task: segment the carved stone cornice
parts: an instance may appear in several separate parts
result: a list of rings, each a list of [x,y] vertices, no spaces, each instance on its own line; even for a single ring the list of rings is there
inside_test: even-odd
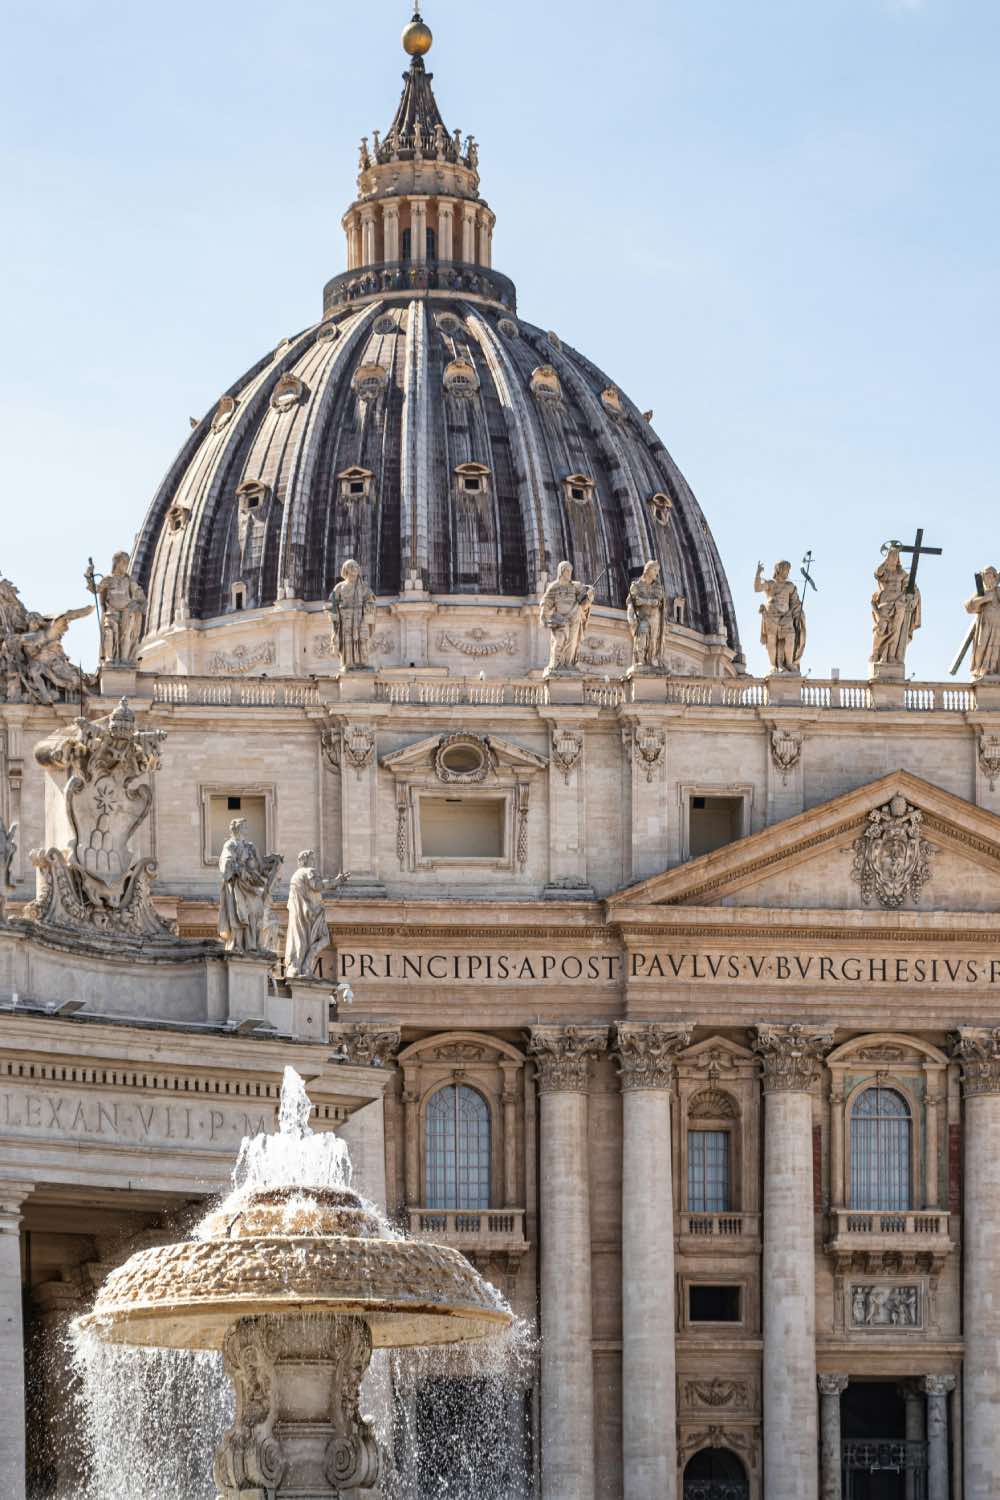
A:
[[[839,1396],[847,1389],[849,1382],[848,1374],[830,1373],[822,1373],[817,1376],[818,1389],[821,1395],[828,1396]]]
[[[608,1040],[607,1027],[570,1026],[536,1026],[531,1029],[527,1050],[536,1063],[538,1092],[586,1092],[589,1075],[589,1058],[607,1050]]]
[[[764,1091],[807,1091],[818,1076],[823,1057],[833,1044],[833,1031],[810,1028],[798,1022],[785,1025],[758,1024],[751,1034],[752,1046],[760,1058]]]
[[[690,1046],[691,1028],[666,1024],[619,1023],[615,1029],[615,1043],[611,1054],[619,1070],[621,1090],[669,1090],[673,1084],[676,1054]]]
[[[962,1065],[962,1085],[965,1096],[1000,1093],[1000,1027],[988,1028],[971,1028],[961,1028],[950,1036],[952,1055]]]
[[[401,1028],[371,1023],[337,1023],[330,1025],[330,1040],[339,1046],[346,1055],[346,1061],[359,1066],[384,1066],[394,1058],[401,1044]]]

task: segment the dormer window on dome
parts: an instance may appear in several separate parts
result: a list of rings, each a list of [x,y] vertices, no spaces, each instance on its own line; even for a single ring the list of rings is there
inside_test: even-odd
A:
[[[596,488],[595,481],[590,477],[575,473],[566,477],[563,482],[565,499],[573,505],[587,505],[593,500]]]
[[[376,401],[387,388],[389,375],[388,370],[379,364],[370,363],[359,366],[355,372],[352,381],[352,386],[356,395],[364,401]]]
[[[473,365],[467,359],[460,358],[450,361],[445,368],[443,376],[444,388],[448,395],[463,398],[471,398],[477,395],[480,388],[479,377]]]
[[[362,503],[373,499],[373,487],[374,475],[372,471],[360,466],[352,466],[337,474],[340,500],[351,504]]]
[[[543,365],[536,368],[533,372],[530,379],[530,387],[533,395],[542,402],[557,402],[561,400],[562,394],[562,387],[556,371],[549,365]]]
[[[657,524],[665,528],[670,525],[673,506],[673,500],[663,492],[656,492],[649,498],[649,505]]]
[[[237,493],[241,515],[250,515],[262,509],[271,493],[269,486],[257,480],[245,480],[237,488]]]
[[[281,412],[290,410],[300,403],[307,394],[305,385],[299,377],[290,373],[286,373],[280,378],[275,387],[270,402],[272,409]]]
[[[476,462],[467,462],[457,466],[455,470],[455,487],[457,498],[470,502],[477,502],[486,498],[490,490],[490,470],[485,466]]]
[[[211,426],[213,432],[217,433],[223,430],[231,421],[236,409],[236,402],[234,398],[225,394],[219,401],[212,419]]]
[[[604,408],[611,416],[620,419],[626,415],[620,392],[615,386],[610,386],[601,393],[601,401]]]
[[[440,332],[450,337],[460,334],[464,329],[464,325],[461,319],[453,313],[445,312],[437,315],[435,321]]]

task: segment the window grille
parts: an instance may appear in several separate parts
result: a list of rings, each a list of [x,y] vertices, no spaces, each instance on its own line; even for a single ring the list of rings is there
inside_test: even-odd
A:
[[[717,1213],[730,1211],[730,1147],[729,1132],[716,1130],[693,1130],[688,1132],[688,1185],[687,1206],[689,1212]]]
[[[425,1120],[426,1152],[426,1206],[433,1209],[487,1209],[490,1205],[490,1117],[487,1102],[479,1092],[465,1085],[449,1085],[434,1093],[428,1102]]]
[[[874,1085],[856,1096],[851,1109],[851,1206],[859,1209],[904,1211],[911,1207],[911,1151],[912,1125],[909,1108],[904,1097],[895,1090]]]

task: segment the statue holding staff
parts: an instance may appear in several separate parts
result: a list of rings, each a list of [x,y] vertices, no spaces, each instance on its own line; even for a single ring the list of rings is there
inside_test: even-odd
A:
[[[786,559],[775,563],[773,577],[766,580],[762,563],[758,562],[754,583],[754,591],[765,595],[765,602],[760,605],[761,623],[761,641],[767,650],[772,672],[798,673],[800,660],[804,652],[806,637],[805,615],[797,587],[789,579],[791,564]]]
[[[376,597],[362,578],[360,566],[355,559],[346,559],[341,568],[341,580],[331,592],[328,605],[332,627],[332,642],[340,657],[343,671],[371,671],[368,659],[369,646],[376,620]]]
[[[550,655],[544,676],[560,674],[577,674],[577,664],[594,597],[594,588],[573,579],[571,562],[564,560],[559,563],[556,578],[546,588],[540,602],[539,621],[550,631]]]

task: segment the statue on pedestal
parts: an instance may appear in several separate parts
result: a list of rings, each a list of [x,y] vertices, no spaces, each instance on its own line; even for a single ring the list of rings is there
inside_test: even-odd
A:
[[[626,604],[627,619],[632,639],[632,661],[629,674],[664,671],[663,656],[667,623],[667,596],[660,578],[660,563],[650,559],[645,565],[642,574],[630,584]]]
[[[275,925],[271,904],[272,887],[283,857],[274,853],[261,859],[254,843],[242,836],[247,819],[237,818],[229,823],[230,834],[221,851],[219,865],[222,881],[218,930],[228,953],[252,953],[273,952]]]
[[[95,581],[92,560],[85,575],[85,580],[98,602],[100,612],[101,664],[134,666],[144,623],[146,604],[146,594],[128,572],[129,554],[120,550],[114,554],[110,573]]]
[[[368,659],[369,643],[375,627],[376,611],[376,597],[362,578],[359,564],[353,559],[346,559],[342,566],[340,580],[331,593],[328,606],[332,627],[332,643],[340,657],[342,671],[372,671]]]
[[[789,579],[791,564],[786,559],[775,563],[773,578],[764,578],[763,564],[758,562],[754,583],[754,591],[765,594],[765,602],[760,606],[761,622],[761,641],[766,647],[772,672],[798,674],[800,661],[804,652],[806,637],[806,625],[803,607],[797,588]]]
[[[974,681],[1000,677],[1000,575],[995,567],[990,566],[982,569],[982,592],[977,592],[966,603],[965,607],[967,612],[976,616],[973,630],[971,675]]]
[[[545,677],[562,674],[571,675],[578,673],[578,660],[594,597],[594,588],[573,579],[571,562],[563,560],[559,563],[556,578],[546,588],[540,602],[539,615],[540,623],[550,631],[550,650],[549,661],[544,673]]]
[[[285,952],[285,976],[291,978],[311,978],[315,976],[320,955],[331,944],[323,896],[324,886],[334,887],[347,877],[343,872],[332,881],[325,881],[315,866],[315,851],[305,850],[298,855],[298,867],[291,878],[287,905],[288,917]]]
[[[875,572],[877,587],[871,599],[873,626],[873,641],[870,662],[872,666],[904,666],[905,653],[915,631],[921,625],[921,605],[919,589],[907,592],[910,574],[901,564],[899,550],[894,546],[889,546],[884,560]]]
[[[52,617],[25,609],[15,584],[0,577],[0,701],[51,704],[57,701],[67,701],[80,692],[80,673],[67,658],[61,643],[69,624],[92,613],[93,605],[72,609]]]
[[[46,768],[67,772],[60,813],[68,835],[67,847],[32,851],[31,858],[38,872],[38,892],[28,915],[45,924],[84,931],[88,929],[140,939],[172,935],[151,904],[150,884],[156,873],[155,861],[137,856],[128,840],[148,815],[152,800],[151,777],[160,767],[160,746],[167,734],[160,730],[139,731],[135,717],[124,697],[112,714],[94,721],[79,717],[44,740],[35,749],[36,760]]]

